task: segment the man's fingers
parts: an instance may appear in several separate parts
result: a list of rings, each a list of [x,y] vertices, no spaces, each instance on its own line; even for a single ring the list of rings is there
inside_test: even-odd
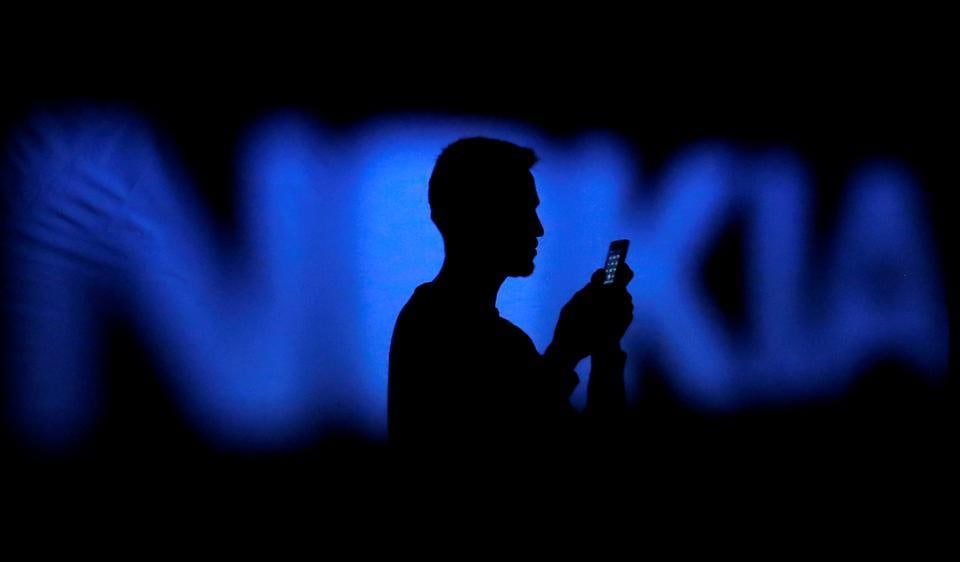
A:
[[[592,284],[597,285],[601,284],[604,278],[605,273],[603,268],[599,268],[593,272],[590,282]]]

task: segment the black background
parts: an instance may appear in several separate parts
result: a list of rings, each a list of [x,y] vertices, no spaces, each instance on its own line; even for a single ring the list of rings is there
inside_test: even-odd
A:
[[[828,14],[803,20],[785,13],[752,22],[733,14],[729,21],[706,18],[697,26],[666,26],[658,14],[558,23],[546,17],[484,12],[491,20],[460,16],[443,23],[412,26],[377,12],[379,24],[325,13],[288,29],[270,19],[240,26],[219,18],[181,17],[142,31],[147,15],[125,25],[80,26],[64,15],[54,27],[6,35],[2,124],[5,133],[34,108],[75,101],[126,105],[146,114],[169,136],[229,241],[234,224],[233,157],[238,135],[262,112],[284,107],[305,109],[331,128],[345,127],[376,115],[397,113],[464,114],[516,119],[562,137],[593,129],[613,130],[635,146],[649,174],[680,148],[697,140],[724,139],[749,147],[786,146],[800,153],[811,168],[817,196],[815,235],[827,237],[847,174],[867,157],[892,156],[909,165],[925,189],[952,325],[956,315],[952,195],[957,183],[954,42],[936,17],[891,18],[881,22]],[[878,360],[843,399],[770,408],[727,416],[706,416],[685,408],[661,377],[650,376],[633,423],[637,453],[613,460],[574,459],[575,466],[601,466],[640,489],[737,489],[757,496],[808,487],[834,490],[866,484],[881,489],[921,487],[934,497],[951,488],[956,378],[951,349],[951,370],[945,382],[928,384],[900,364]],[[307,450],[273,455],[243,455],[215,450],[194,435],[163,395],[152,362],[123,317],[104,317],[104,330],[111,334],[107,408],[95,436],[71,453],[50,458],[27,449],[7,430],[3,444],[31,487],[83,488],[89,477],[116,491],[116,482],[162,481],[176,489],[194,489],[225,481],[284,481],[317,488],[366,488],[391,463],[383,446],[348,435],[332,435]],[[740,259],[735,233],[718,245],[702,280],[737,329],[742,280],[716,272]],[[5,25],[14,32],[16,17]]]

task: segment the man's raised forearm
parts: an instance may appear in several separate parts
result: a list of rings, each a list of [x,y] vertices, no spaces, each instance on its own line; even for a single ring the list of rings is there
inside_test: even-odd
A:
[[[586,414],[591,418],[607,420],[618,420],[622,418],[626,410],[626,402],[624,382],[624,374],[626,358],[626,354],[616,342],[597,350],[591,355],[591,372],[588,387]]]

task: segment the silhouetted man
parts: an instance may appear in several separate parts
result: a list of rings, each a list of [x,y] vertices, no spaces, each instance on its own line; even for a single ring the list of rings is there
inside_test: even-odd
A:
[[[429,184],[430,215],[444,239],[445,260],[435,280],[420,285],[398,315],[390,351],[388,406],[390,441],[403,447],[424,447],[435,452],[456,449],[528,450],[570,442],[571,437],[584,434],[583,428],[614,425],[624,409],[623,370],[626,356],[618,343],[632,319],[632,301],[625,287],[633,274],[624,264],[622,276],[614,287],[601,286],[602,269],[563,307],[552,342],[542,356],[524,331],[500,316],[496,305],[497,293],[506,278],[532,275],[538,240],[545,233],[536,210],[539,203],[531,168],[538,159],[532,150],[504,141],[478,137],[458,140],[444,149],[436,162]],[[579,380],[573,368],[589,354],[592,358],[587,409],[580,415],[568,401]]]

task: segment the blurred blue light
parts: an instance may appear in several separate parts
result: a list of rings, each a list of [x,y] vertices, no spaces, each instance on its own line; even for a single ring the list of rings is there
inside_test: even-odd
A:
[[[96,421],[100,401],[97,315],[105,293],[127,308],[145,342],[154,350],[184,415],[211,441],[228,447],[262,449],[300,446],[331,428],[349,428],[378,439],[385,435],[387,352],[394,319],[415,286],[434,277],[443,259],[441,239],[429,219],[426,185],[435,158],[446,144],[462,136],[487,135],[534,147],[542,158],[535,170],[545,231],[533,277],[507,281],[497,304],[502,314],[525,329],[542,352],[548,343],[560,308],[602,263],[609,240],[630,237],[636,319],[626,338],[629,389],[637,389],[642,356],[657,355],[683,398],[699,408],[727,410],[760,403],[811,398],[841,392],[869,358],[891,353],[935,377],[947,369],[948,337],[940,279],[925,228],[921,191],[907,171],[887,162],[872,163],[854,174],[826,270],[810,256],[811,187],[802,162],[788,150],[749,152],[724,143],[697,144],[675,155],[660,177],[645,181],[638,156],[613,134],[590,133],[561,141],[512,122],[422,116],[381,119],[333,136],[306,116],[291,111],[262,119],[243,137],[238,154],[244,246],[228,256],[215,244],[215,233],[185,174],[146,121],[122,111],[83,109],[36,114],[12,137],[2,186],[16,207],[3,235],[11,291],[4,299],[11,359],[7,399],[19,434],[28,442],[57,449],[81,441]],[[736,215],[746,220],[749,342],[737,342],[723,328],[716,305],[700,290],[696,276],[723,222]],[[585,383],[573,399],[583,406]]]

